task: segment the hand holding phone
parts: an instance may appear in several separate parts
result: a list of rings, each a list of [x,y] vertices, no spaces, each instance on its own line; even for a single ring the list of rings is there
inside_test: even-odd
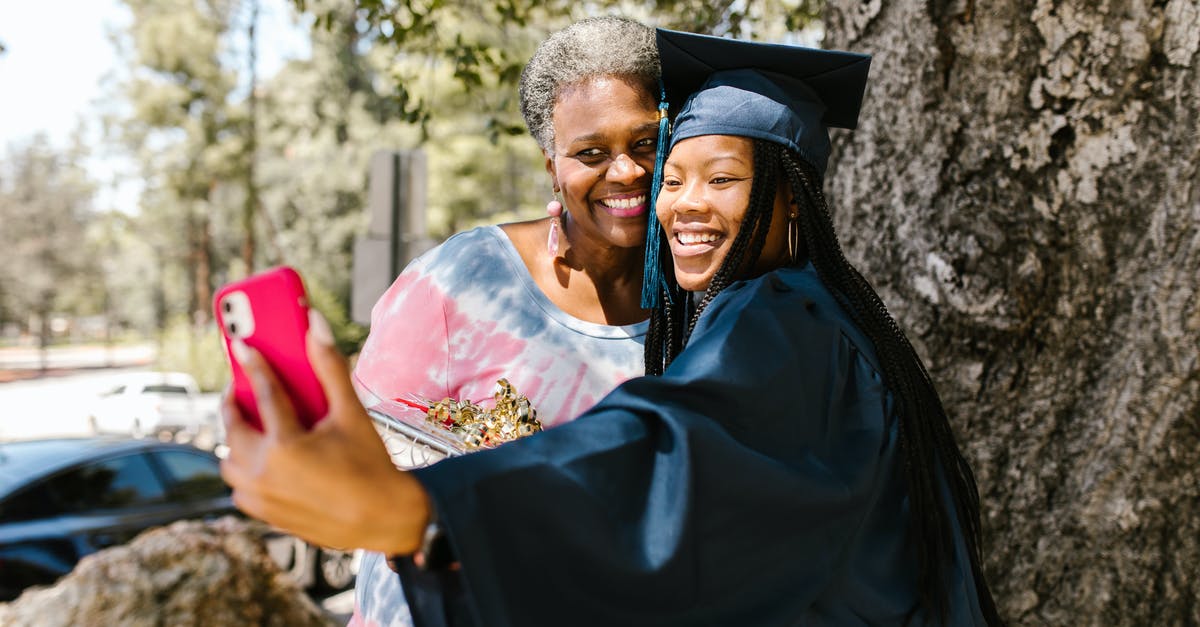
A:
[[[250,381],[232,353],[231,343],[235,338],[258,351],[271,367],[291,400],[299,420],[305,428],[310,428],[328,413],[328,401],[308,359],[305,340],[308,329],[308,304],[302,280],[295,270],[285,266],[266,271],[229,284],[220,289],[214,299],[214,305],[232,372],[234,400],[246,421],[261,432],[263,427]]]

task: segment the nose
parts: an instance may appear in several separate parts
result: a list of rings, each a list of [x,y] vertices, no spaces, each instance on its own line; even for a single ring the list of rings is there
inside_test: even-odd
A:
[[[698,213],[704,211],[706,206],[703,191],[700,185],[692,184],[685,184],[676,193],[669,208],[676,213]]]
[[[606,178],[611,181],[626,185],[630,185],[646,175],[647,170],[639,164],[626,153],[620,153],[613,160],[606,173]]]

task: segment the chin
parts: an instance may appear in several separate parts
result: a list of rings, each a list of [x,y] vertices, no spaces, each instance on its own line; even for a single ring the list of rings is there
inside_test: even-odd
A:
[[[611,233],[607,236],[608,244],[615,247],[624,249],[633,248],[639,248],[645,246],[646,232],[645,228],[641,228],[615,233]]]
[[[678,286],[686,291],[693,292],[702,292],[706,290],[711,281],[711,277],[697,277],[689,275],[681,277],[677,275],[676,278]]]

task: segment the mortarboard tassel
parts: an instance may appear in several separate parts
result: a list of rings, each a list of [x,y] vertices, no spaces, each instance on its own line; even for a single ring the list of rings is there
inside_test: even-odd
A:
[[[661,293],[666,287],[660,260],[661,227],[657,219],[655,209],[662,182],[662,172],[668,147],[670,129],[665,86],[660,78],[660,101],[658,107],[659,126],[658,131],[655,163],[650,192],[646,240],[643,283],[641,297],[641,308],[646,309],[656,309],[661,301]]]

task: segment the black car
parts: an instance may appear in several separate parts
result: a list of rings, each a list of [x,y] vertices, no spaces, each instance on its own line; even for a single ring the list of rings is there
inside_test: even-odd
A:
[[[219,475],[219,458],[192,446],[158,441],[100,437],[37,440],[0,443],[0,601],[11,600],[29,586],[50,584],[71,570],[82,557],[105,548],[127,542],[146,529],[184,519],[213,519],[236,512],[228,488]],[[297,540],[283,536],[268,545],[269,551],[305,585],[344,586],[352,582],[353,574],[343,572],[344,580],[327,581],[339,565],[345,569],[350,557],[330,551],[328,555]]]

